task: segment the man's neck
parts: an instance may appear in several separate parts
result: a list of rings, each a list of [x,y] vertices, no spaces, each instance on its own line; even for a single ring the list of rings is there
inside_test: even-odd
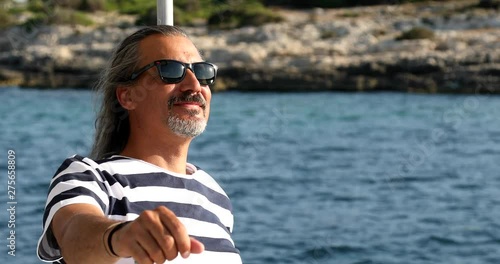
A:
[[[142,160],[176,173],[187,174],[186,169],[188,150],[191,139],[179,139],[161,142],[149,140],[144,138],[135,138],[131,135],[125,149],[119,154],[121,155]]]

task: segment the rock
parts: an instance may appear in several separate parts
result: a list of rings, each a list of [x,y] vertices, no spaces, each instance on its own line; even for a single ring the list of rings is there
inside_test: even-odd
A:
[[[223,31],[210,31],[202,27],[185,28],[206,59],[219,65],[219,77],[214,90],[336,90],[359,91],[383,90],[475,93],[478,87],[489,87],[491,92],[500,93],[500,79],[500,15],[493,9],[466,9],[462,12],[452,12],[461,8],[462,2],[445,1],[427,6],[413,5],[363,7],[346,10],[340,9],[331,10],[323,9],[308,11],[283,11],[290,14],[288,22]],[[91,87],[108,59],[114,47],[126,36],[135,31],[137,27],[122,28],[118,27],[93,28],[78,26],[40,26],[29,32],[20,28],[12,28],[0,33],[0,83],[16,83],[22,86],[49,87]],[[395,41],[401,32],[417,26],[430,27],[436,35],[434,39]]]

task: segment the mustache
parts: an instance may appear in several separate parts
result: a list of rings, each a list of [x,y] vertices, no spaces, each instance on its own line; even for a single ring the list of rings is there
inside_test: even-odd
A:
[[[206,106],[206,102],[204,98],[198,93],[196,94],[192,94],[188,92],[186,92],[178,96],[174,96],[169,99],[168,104],[169,109],[171,109],[172,108],[174,104],[182,102],[190,102],[199,103],[202,109],[204,110]]]

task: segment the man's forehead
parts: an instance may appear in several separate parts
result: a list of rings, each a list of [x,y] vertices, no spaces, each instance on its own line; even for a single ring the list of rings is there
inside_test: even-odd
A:
[[[182,36],[166,36],[157,34],[146,37],[142,40],[139,46],[140,57],[145,60],[172,59],[188,62],[202,60],[199,52],[190,39]]]

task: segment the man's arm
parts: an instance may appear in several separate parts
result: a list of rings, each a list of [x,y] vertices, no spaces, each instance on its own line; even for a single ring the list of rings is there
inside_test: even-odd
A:
[[[105,217],[100,209],[92,205],[84,204],[73,204],[61,208],[54,216],[51,226],[62,253],[63,258],[68,264],[81,263],[104,264],[115,263],[121,257],[132,257],[141,264],[164,263],[165,260],[173,260],[180,252],[185,258],[191,253],[200,253],[205,249],[199,241],[189,237],[183,225],[172,212],[165,207],[161,206],[153,210],[144,211],[138,218],[116,231],[111,238],[111,246],[117,256],[111,255],[106,249],[109,232],[108,228],[117,222]]]

